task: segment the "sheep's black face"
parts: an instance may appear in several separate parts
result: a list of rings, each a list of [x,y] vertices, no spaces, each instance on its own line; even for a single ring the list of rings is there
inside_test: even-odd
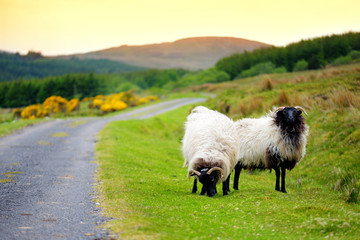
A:
[[[219,179],[219,175],[217,171],[213,171],[210,175],[206,172],[210,169],[204,168],[206,169],[202,169],[201,172],[200,176],[198,176],[199,180],[203,185],[208,196],[210,197],[214,196],[217,192],[216,187],[217,182]]]
[[[279,125],[293,126],[299,123],[299,116],[300,116],[302,112],[293,107],[286,107],[281,111],[277,112],[277,121]]]
[[[298,145],[299,143],[300,138],[299,137],[301,133],[305,128],[305,124],[304,119],[301,114],[302,114],[302,111],[297,109],[294,107],[285,107],[285,108],[277,112],[276,115],[275,121],[276,125],[280,127],[281,134],[284,138],[285,139],[293,141],[292,145],[293,144]]]
[[[301,111],[298,111],[296,108],[292,107],[285,107],[282,112],[284,120],[287,124],[293,125],[295,124],[298,117],[301,113]]]

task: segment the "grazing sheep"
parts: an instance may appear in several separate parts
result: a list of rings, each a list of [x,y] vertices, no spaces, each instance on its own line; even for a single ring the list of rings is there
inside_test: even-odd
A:
[[[306,116],[307,114],[304,109],[298,106],[293,107],[280,107],[275,109],[266,116],[256,119],[252,119],[246,118],[235,122],[238,138],[240,145],[239,161],[235,168],[234,185],[234,189],[238,189],[239,176],[242,168],[247,169],[274,169],[276,174],[276,181],[275,190],[286,193],[285,182],[286,169],[291,170],[305,155],[308,131],[308,127],[302,115],[302,111]],[[280,168],[281,170],[281,190],[279,184],[280,178]]]
[[[237,163],[239,158],[239,143],[234,122],[226,116],[218,112],[206,108],[202,106],[197,106],[187,118],[185,126],[185,134],[183,140],[183,144],[182,148],[185,161],[184,166],[188,165],[188,177],[195,176],[192,193],[196,193],[197,189],[197,177],[203,185],[201,195],[207,194],[209,197],[213,196],[217,193],[216,188],[217,183],[223,182],[222,191],[223,189],[223,195],[227,195],[229,190],[229,183],[230,173]]]

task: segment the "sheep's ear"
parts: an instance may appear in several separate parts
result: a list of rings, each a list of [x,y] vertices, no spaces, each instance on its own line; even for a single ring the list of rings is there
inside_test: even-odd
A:
[[[276,116],[279,117],[283,116],[283,108],[281,109],[277,108],[279,109],[276,109]]]

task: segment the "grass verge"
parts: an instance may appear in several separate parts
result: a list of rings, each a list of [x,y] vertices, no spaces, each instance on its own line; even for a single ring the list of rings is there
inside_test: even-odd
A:
[[[0,137],[2,137],[10,134],[17,130],[21,129],[27,126],[30,126],[36,124],[40,122],[47,121],[43,119],[34,119],[32,120],[15,120],[11,122],[6,122],[0,123]]]

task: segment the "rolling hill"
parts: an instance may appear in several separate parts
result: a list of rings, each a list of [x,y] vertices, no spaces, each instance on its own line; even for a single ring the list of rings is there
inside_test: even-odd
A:
[[[218,60],[234,53],[241,53],[245,51],[251,51],[258,48],[270,47],[270,45],[263,43],[239,38],[227,37],[195,37],[191,38],[182,39],[172,42],[168,42],[157,44],[153,44],[134,46],[124,45],[107,49],[81,54],[77,54],[69,56],[61,56],[64,57],[75,57],[81,59],[105,59],[118,61],[132,65],[149,68],[167,69],[168,68],[182,68],[192,70],[204,69],[215,65]]]

